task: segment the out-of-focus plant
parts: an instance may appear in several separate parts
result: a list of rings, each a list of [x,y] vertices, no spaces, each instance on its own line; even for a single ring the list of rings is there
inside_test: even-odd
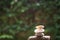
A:
[[[9,38],[13,39],[13,36],[9,35],[2,35],[1,34],[0,39],[3,38],[4,39],[5,38]]]
[[[5,35],[0,35],[0,40],[13,40],[15,38],[11,35],[9,35],[3,34]]]
[[[46,33],[48,34],[48,33],[51,33],[49,35],[53,35],[53,39],[55,40],[55,37],[56,35],[60,35],[58,32],[59,32],[59,29],[60,29],[59,25],[60,26],[60,0],[0,0],[0,35],[2,35],[2,34],[8,34],[8,35],[11,34],[11,35],[15,36],[15,35],[18,35],[19,38],[21,36],[22,37],[22,40],[24,40],[26,35],[27,35],[26,40],[28,36],[33,34],[33,30],[35,25],[39,25],[37,23],[35,23],[34,19],[35,20],[35,14],[37,16],[36,14],[38,14],[38,12],[37,11],[39,11],[40,12],[41,11],[42,13],[39,13],[39,16],[38,17],[39,17],[39,19],[43,20],[40,22],[40,20],[39,21],[40,22],[39,24],[42,24],[46,26]],[[20,34],[22,34],[23,33],[24,34],[24,37],[23,37],[23,35],[22,36]],[[37,13],[35,13],[36,11]],[[52,31],[54,31],[53,33]],[[41,15],[41,14],[43,14]],[[45,23],[45,24],[44,23]],[[20,35],[20,36],[19,36]],[[24,39],[23,38],[24,38]]]

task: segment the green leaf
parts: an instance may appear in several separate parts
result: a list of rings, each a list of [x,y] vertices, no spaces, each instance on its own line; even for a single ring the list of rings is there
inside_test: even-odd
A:
[[[13,39],[13,36],[11,35],[2,35],[1,34],[0,39],[2,38],[5,39],[3,38]]]

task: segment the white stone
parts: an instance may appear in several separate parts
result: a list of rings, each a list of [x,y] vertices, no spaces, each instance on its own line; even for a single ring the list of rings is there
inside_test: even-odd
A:
[[[32,38],[36,38],[38,36],[30,36],[29,39]]]
[[[42,36],[45,38],[49,38],[50,40],[50,36]]]
[[[44,33],[35,33],[36,36],[44,36]]]
[[[35,29],[34,32],[36,33],[40,33],[46,31],[43,29]]]

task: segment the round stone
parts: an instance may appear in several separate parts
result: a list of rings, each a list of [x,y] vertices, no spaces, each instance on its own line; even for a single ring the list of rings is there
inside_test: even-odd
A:
[[[35,29],[34,32],[36,33],[40,33],[46,31],[43,29]]]
[[[43,25],[40,25],[36,26],[36,29],[43,29],[45,27]]]

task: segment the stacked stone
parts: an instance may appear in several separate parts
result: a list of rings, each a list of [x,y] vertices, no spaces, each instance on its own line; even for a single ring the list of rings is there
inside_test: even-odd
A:
[[[50,36],[45,36],[44,33],[45,29],[44,31],[44,26],[42,25],[36,26],[36,29],[34,30],[35,34],[34,36],[31,36],[27,39],[30,40],[50,40]]]
[[[35,34],[35,36],[44,36],[44,30],[45,32],[44,27],[43,25],[36,26],[36,29],[34,30]]]

